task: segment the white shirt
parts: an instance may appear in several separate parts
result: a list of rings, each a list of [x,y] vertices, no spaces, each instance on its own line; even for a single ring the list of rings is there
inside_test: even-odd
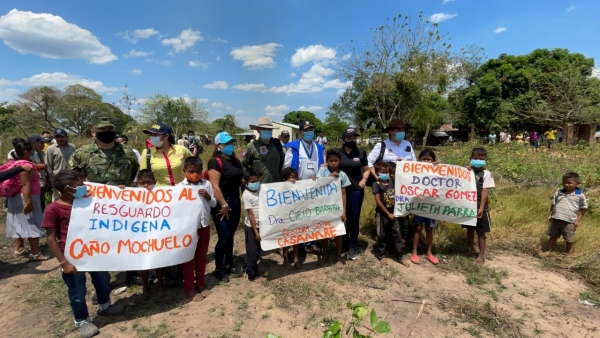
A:
[[[203,197],[198,196],[201,200],[204,208],[199,208],[198,212],[200,213],[200,222],[198,226],[199,230],[201,228],[210,227],[210,214],[211,208],[216,207],[217,202],[213,192],[212,186],[208,180],[201,179],[197,184],[190,183],[185,179],[177,185],[191,185],[195,186],[199,189],[194,191],[196,192],[200,189],[205,189],[211,198],[209,202]]]
[[[298,180],[310,179],[317,174],[319,169],[318,164],[318,150],[314,141],[310,147],[301,139],[299,149],[299,157]],[[293,151],[286,151],[283,168],[291,167],[293,155]],[[309,159],[307,152],[305,151],[305,147],[310,152],[312,147],[311,157]]]
[[[244,209],[248,210],[251,209],[255,218],[256,223],[256,227],[259,228],[259,191],[253,192],[247,189],[246,189],[242,196],[242,200],[244,205]],[[244,222],[247,227],[252,227],[248,213],[247,211]]]
[[[12,150],[8,153],[7,159],[8,157],[8,160],[14,160],[14,157],[13,159],[12,155],[14,151],[14,149]]]
[[[489,188],[487,189],[495,188],[495,182],[490,171],[486,169],[484,169],[483,184],[482,188]]]
[[[324,145],[328,143],[326,142],[328,142],[326,137],[324,136],[322,137],[318,136],[316,140],[319,144]]]
[[[384,141],[386,146],[385,153],[382,160],[384,162],[395,162],[399,158],[406,161],[417,161],[413,148],[409,142],[405,140],[401,141],[398,146],[392,142],[388,139]],[[368,157],[368,167],[371,168],[378,159],[380,154],[381,148],[381,143],[377,143],[369,154]]]
[[[141,160],[141,156],[138,150],[134,148],[132,148],[132,149],[138,160],[138,162],[139,164]]]

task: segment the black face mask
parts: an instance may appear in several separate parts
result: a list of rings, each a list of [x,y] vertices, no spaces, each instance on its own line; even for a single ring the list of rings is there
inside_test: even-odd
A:
[[[357,147],[357,141],[347,141],[345,142],[345,146],[346,146],[353,149]]]
[[[109,144],[115,140],[117,133],[114,131],[103,131],[101,132],[96,132],[96,139],[103,143],[108,144]]]

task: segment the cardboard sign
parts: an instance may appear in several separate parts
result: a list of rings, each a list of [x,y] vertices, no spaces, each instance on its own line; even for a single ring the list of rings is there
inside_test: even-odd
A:
[[[259,224],[262,250],[269,250],[337,236],[345,234],[345,228],[341,218],[343,211],[341,183],[339,178],[328,177],[315,180],[302,180],[295,183],[286,182],[267,184],[262,185],[259,194],[260,201],[259,210]]]
[[[152,190],[141,188],[129,188],[121,189],[117,187],[86,182],[88,192],[85,197],[74,201],[65,250],[65,257],[80,271],[116,271],[145,270],[174,265],[189,261],[194,257],[197,241],[197,229],[199,222],[199,212],[192,212],[203,207],[197,191],[189,186],[156,187]]]
[[[403,216],[414,214],[433,219],[446,221],[466,225],[475,226],[477,221],[477,195],[475,177],[472,171],[466,168],[452,165],[442,164],[435,165],[431,163],[402,161],[397,164],[395,180],[396,195],[395,216]]]

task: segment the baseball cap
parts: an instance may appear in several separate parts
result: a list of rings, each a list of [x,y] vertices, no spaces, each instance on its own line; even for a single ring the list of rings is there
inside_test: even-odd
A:
[[[288,136],[290,135],[289,131],[285,130],[281,132],[281,136]]]
[[[148,134],[154,133],[155,134],[162,134],[171,135],[171,128],[167,125],[163,123],[160,123],[156,124],[151,126],[153,127],[143,130],[143,133]]]
[[[357,129],[351,128],[347,128],[344,132],[342,136],[343,138],[347,138],[353,135],[360,136],[356,130]]]
[[[41,141],[39,142],[47,143],[53,141],[49,138],[44,138],[39,135],[40,134],[36,134],[31,136],[30,136],[28,140],[30,142],[36,142]]]
[[[220,144],[224,144],[232,140],[235,141],[237,140],[231,136],[228,132],[221,132],[216,136],[214,141],[215,145]]]
[[[309,121],[304,121],[299,124],[299,130],[302,131],[307,128],[313,127],[314,129],[314,125]]]
[[[64,129],[56,129],[55,128],[54,133],[55,138],[56,136],[60,136],[67,137],[68,134],[67,133]]]
[[[97,122],[94,126],[94,128],[98,128],[111,127],[115,128],[115,125],[113,124],[112,123],[108,117],[101,117],[100,121]]]

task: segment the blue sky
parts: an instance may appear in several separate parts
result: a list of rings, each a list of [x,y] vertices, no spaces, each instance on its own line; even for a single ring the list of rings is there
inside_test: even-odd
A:
[[[128,85],[129,93],[141,99],[157,93],[202,100],[212,120],[231,112],[238,119],[240,126],[245,127],[264,114],[278,121],[290,110],[308,109],[324,120],[326,110],[347,84],[335,78],[335,65],[344,55],[351,40],[366,41],[371,27],[378,27],[397,14],[416,16],[422,11],[424,16],[438,18],[440,32],[448,32],[455,48],[474,43],[484,47],[487,57],[497,57],[500,53],[525,54],[537,48],[564,48],[598,59],[600,55],[600,5],[596,0],[580,1],[468,0],[370,1],[349,0],[341,1],[284,0],[260,1],[113,1],[46,1],[0,1],[0,101],[12,102],[32,85],[53,85],[61,88],[70,84],[79,83],[91,87],[101,94],[106,102],[118,102],[124,84]]]

